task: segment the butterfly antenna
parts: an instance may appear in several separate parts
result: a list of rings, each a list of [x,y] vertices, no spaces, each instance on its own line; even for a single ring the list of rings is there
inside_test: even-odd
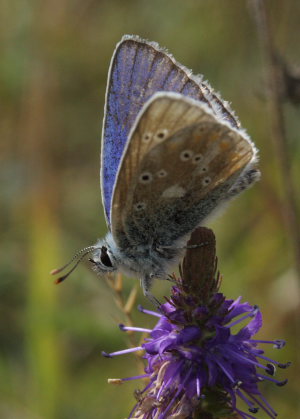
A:
[[[76,268],[86,255],[91,252],[95,250],[97,248],[94,246],[89,246],[82,249],[75,254],[70,261],[60,268],[52,270],[50,273],[51,275],[55,275],[63,271],[64,270],[72,263],[77,259],[78,259],[74,266],[63,276],[55,280],[56,285],[57,284],[61,282],[67,278]]]

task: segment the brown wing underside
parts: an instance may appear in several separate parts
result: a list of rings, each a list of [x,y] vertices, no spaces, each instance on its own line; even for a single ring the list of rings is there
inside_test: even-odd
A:
[[[194,228],[194,224],[198,224],[204,216],[216,206],[217,202],[236,180],[241,172],[253,157],[253,149],[250,143],[237,131],[218,121],[205,106],[189,100],[179,95],[171,94],[167,95],[158,95],[146,108],[137,123],[130,140],[121,165],[114,193],[112,205],[112,231],[116,240],[121,235],[125,235],[129,242],[138,242],[141,235],[141,241],[153,239],[163,243],[164,234],[172,240]],[[173,230],[172,234],[164,233],[166,228]]]

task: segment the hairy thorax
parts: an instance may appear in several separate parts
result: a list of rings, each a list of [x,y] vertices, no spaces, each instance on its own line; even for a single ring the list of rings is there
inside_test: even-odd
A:
[[[142,244],[129,246],[125,248],[120,249],[115,242],[110,232],[104,239],[100,240],[95,245],[96,249],[93,255],[93,259],[95,270],[99,273],[112,272],[117,270],[129,275],[141,278],[146,277],[166,279],[169,268],[176,262],[181,255],[182,249],[176,246],[171,248],[167,247],[163,247],[155,243],[151,244],[143,245]]]

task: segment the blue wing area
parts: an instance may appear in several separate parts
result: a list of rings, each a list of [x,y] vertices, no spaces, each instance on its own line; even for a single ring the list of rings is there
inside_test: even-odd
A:
[[[125,145],[131,128],[139,112],[145,103],[156,91],[170,91],[179,93],[197,100],[204,101],[217,113],[221,113],[223,118],[230,122],[234,126],[238,126],[238,122],[225,104],[200,77],[193,76],[189,70],[180,64],[169,54],[157,44],[143,40],[136,36],[124,36],[117,46],[112,59],[108,79],[103,130],[102,146],[101,183],[103,204],[108,225],[110,225],[110,215],[112,195],[118,169]]]

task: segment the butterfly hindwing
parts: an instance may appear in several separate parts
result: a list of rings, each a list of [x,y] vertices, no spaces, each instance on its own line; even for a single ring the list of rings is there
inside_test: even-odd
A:
[[[200,77],[193,76],[189,70],[180,64],[169,54],[156,43],[146,41],[136,36],[123,36],[121,41],[117,46],[111,61],[107,86],[105,113],[104,117],[101,160],[101,185],[103,202],[107,223],[110,224],[111,200],[117,173],[122,155],[127,142],[129,133],[142,107],[153,94],[159,91],[166,91],[177,92],[196,100],[204,102],[233,126],[237,128],[238,122],[229,108]]]
[[[120,165],[114,192],[112,205],[112,232],[116,241],[121,247],[134,244],[155,242],[161,245],[171,245],[178,239],[191,232],[220,202],[245,168],[255,158],[253,146],[241,131],[234,129],[228,124],[218,119],[205,104],[187,98],[181,95],[172,93],[161,93],[155,95],[143,108],[132,131]]]

